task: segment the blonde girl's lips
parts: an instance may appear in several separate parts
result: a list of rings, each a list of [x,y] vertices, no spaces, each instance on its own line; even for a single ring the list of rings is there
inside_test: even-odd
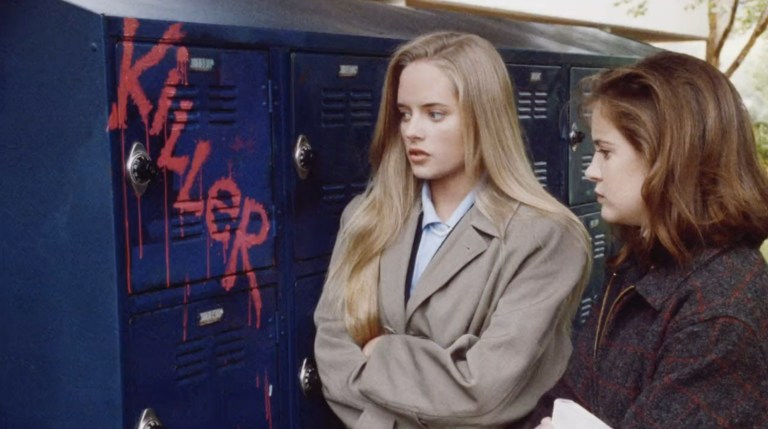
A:
[[[408,155],[409,159],[413,162],[422,162],[426,160],[428,158],[429,154],[426,152],[422,150],[416,149],[412,149],[408,150]]]

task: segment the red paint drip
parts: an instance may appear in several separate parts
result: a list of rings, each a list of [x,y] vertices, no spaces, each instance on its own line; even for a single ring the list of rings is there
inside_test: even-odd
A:
[[[164,180],[163,178],[164,190],[164,214],[165,246],[166,272],[166,287],[170,289],[170,254],[169,225],[168,202],[168,188],[167,171],[163,172]]]
[[[182,341],[186,343],[187,337],[188,315],[188,309],[187,305],[190,292],[190,286],[188,276],[186,279],[186,284],[183,303],[184,303],[183,322],[183,336]]]
[[[254,309],[256,313],[256,329],[260,328],[261,315],[262,307],[262,301],[259,288],[257,282],[256,274],[252,271],[247,273],[247,275],[249,282],[250,292],[250,296],[249,300],[252,302]],[[248,323],[249,327],[252,324],[251,319],[251,314],[249,309],[248,316]]]
[[[153,119],[153,122],[150,131],[150,135],[158,135],[162,130],[166,124],[169,110],[172,104],[172,100],[176,93],[176,89],[173,85],[178,84],[180,80],[178,73],[174,70],[171,70],[168,75],[165,84],[158,101],[158,107]]]
[[[210,270],[211,266],[210,259],[210,253],[212,245],[212,243],[209,235],[206,235],[206,243],[207,247],[206,258],[206,278],[210,278]]]
[[[182,46],[177,51],[177,70],[181,77],[182,81],[184,85],[188,85],[188,68],[190,60],[190,56],[187,48]]]

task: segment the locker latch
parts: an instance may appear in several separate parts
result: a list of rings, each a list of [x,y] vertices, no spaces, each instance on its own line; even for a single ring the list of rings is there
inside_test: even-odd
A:
[[[571,129],[569,136],[570,144],[572,150],[576,150],[577,146],[582,142],[583,142],[585,138],[585,134],[579,129],[576,123],[573,123]]]
[[[300,178],[305,179],[307,178],[313,165],[314,156],[314,152],[306,136],[304,135],[300,135],[295,145],[293,154],[295,167]]]
[[[157,417],[155,413],[152,408],[148,408],[143,410],[136,429],[160,429],[164,428],[164,427]]]
[[[126,165],[126,174],[131,183],[134,190],[137,196],[141,196],[145,191],[150,181],[156,177],[158,173],[157,168],[149,156],[143,144],[139,142],[135,142],[132,146]]]
[[[309,357],[303,359],[301,367],[298,374],[300,387],[304,395],[307,396],[320,391],[322,385],[318,373],[316,364],[313,358]]]

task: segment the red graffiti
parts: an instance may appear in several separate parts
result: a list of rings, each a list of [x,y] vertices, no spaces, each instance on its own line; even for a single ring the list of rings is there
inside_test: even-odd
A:
[[[134,61],[134,40],[139,24],[137,19],[124,19],[124,41],[118,81],[117,101],[112,104],[108,122],[108,130],[121,130],[122,153],[125,158],[125,131],[128,126],[128,103],[135,105],[145,129],[147,150],[149,151],[150,136],[160,136],[164,141],[157,160],[165,185],[164,196],[166,286],[170,287],[170,204],[180,215],[187,214],[205,218],[208,233],[206,238],[207,274],[210,278],[210,248],[213,242],[221,243],[225,268],[221,282],[223,288],[228,291],[234,287],[237,272],[245,272],[250,290],[249,298],[256,312],[256,327],[260,326],[262,303],[257,280],[248,253],[252,247],[262,244],[267,238],[270,228],[267,212],[261,204],[249,197],[244,197],[232,176],[219,179],[209,188],[205,199],[202,178],[203,168],[213,151],[210,140],[197,140],[192,157],[176,153],[194,105],[193,100],[177,99],[179,85],[188,85],[189,50],[183,46],[175,46],[176,67],[168,70],[163,87],[154,105],[139,81],[144,73],[160,64],[172,48],[183,39],[184,34],[179,23],[167,27],[160,41],[144,55]],[[123,194],[125,217],[126,252],[128,293],[131,293],[131,263],[129,237],[127,183],[124,183]],[[171,204],[168,193],[169,173],[179,176],[182,185],[175,199]],[[183,339],[186,339],[187,329],[186,303],[189,295],[189,279],[186,280],[184,300],[185,305]],[[143,240],[140,226],[138,232],[139,256],[143,257]],[[259,217],[259,231],[250,231],[252,217]],[[191,193],[197,181],[200,195],[192,201]],[[141,226],[141,201],[137,196],[138,218]],[[238,135],[233,146],[242,147],[243,142]],[[216,216],[229,218],[231,222],[217,220]],[[248,318],[251,324],[250,304]],[[181,218],[178,224],[184,227]]]
[[[180,202],[190,200],[190,191],[195,178],[200,171],[204,163],[210,154],[211,150],[211,146],[209,141],[199,141],[194,153],[191,167],[187,175],[183,185],[179,192],[177,200]],[[181,208],[175,205],[173,206],[177,208]]]
[[[170,26],[162,37],[162,41],[168,42],[155,45],[148,54],[132,63],[133,52],[134,48],[133,42],[125,41],[121,64],[117,103],[113,105],[109,120],[109,130],[120,128],[123,129],[127,128],[127,108],[129,95],[137,107],[145,126],[149,127],[148,116],[152,109],[152,105],[145,93],[139,81],[139,77],[148,69],[156,65],[163,59],[171,45],[167,44],[178,42],[184,37],[180,22]],[[139,25],[138,19],[126,18],[124,22],[124,37],[129,40],[133,38]]]
[[[241,199],[239,187],[231,178],[223,178],[216,181],[209,191],[206,207],[206,222],[210,237],[224,245],[224,252],[229,254],[222,283],[223,288],[230,290],[235,286],[238,258],[242,264],[242,270],[246,272],[251,293],[251,297],[256,313],[256,326],[260,326],[262,302],[258,287],[258,283],[248,256],[248,250],[252,247],[263,243],[267,238],[270,226],[266,211],[263,206],[250,198],[245,198],[240,209],[240,203]],[[235,231],[231,231],[231,226],[227,222],[220,229],[216,222],[216,213],[225,213],[231,219],[236,219],[240,213],[240,223]],[[248,229],[251,217],[255,213],[260,217],[261,227],[256,234],[250,233]],[[226,204],[225,199],[231,199],[232,206]]]

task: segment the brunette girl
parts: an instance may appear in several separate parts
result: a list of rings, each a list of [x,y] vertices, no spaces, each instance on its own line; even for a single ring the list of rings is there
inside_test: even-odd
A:
[[[724,75],[705,62],[682,54],[660,53],[633,66],[604,72],[590,82],[592,92],[585,105],[591,112],[592,133],[596,152],[586,174],[595,184],[603,218],[614,224],[623,246],[613,261],[601,304],[588,325],[577,337],[574,354],[564,377],[541,402],[530,421],[534,426],[543,415],[551,415],[552,399],[561,397],[574,400],[613,428],[745,428],[768,427],[768,268],[757,247],[768,235],[768,177],[757,156],[750,118],[736,90]]]

